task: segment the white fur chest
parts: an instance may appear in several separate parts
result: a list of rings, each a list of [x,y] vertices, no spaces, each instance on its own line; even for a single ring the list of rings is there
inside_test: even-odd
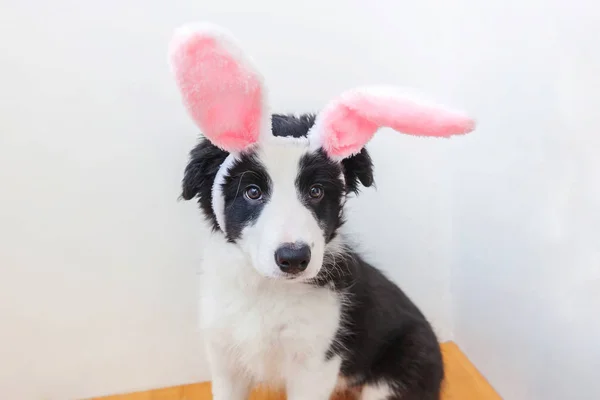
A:
[[[201,281],[201,324],[207,339],[225,349],[230,361],[256,381],[277,384],[282,383],[283,377],[293,373],[293,369],[312,362],[322,362],[339,326],[340,314],[340,300],[334,292],[324,288],[315,288],[308,285],[264,278],[253,269],[237,246],[225,242],[217,233],[210,239],[206,250]]]

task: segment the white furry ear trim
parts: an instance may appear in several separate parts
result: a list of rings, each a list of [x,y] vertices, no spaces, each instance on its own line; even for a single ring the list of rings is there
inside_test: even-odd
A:
[[[211,191],[212,199],[212,208],[216,218],[219,228],[225,233],[226,226],[225,219],[225,201],[223,196],[222,187],[229,172],[229,170],[234,164],[238,157],[234,154],[229,154],[222,163],[215,177]]]

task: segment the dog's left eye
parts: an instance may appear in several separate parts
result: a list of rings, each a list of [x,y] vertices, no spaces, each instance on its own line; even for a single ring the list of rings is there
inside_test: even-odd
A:
[[[324,190],[322,186],[318,184],[315,184],[310,187],[309,191],[309,195],[312,200],[319,200],[323,197],[324,193]]]
[[[254,185],[249,185],[245,190],[245,196],[250,200],[258,200],[262,197],[262,193],[261,190],[258,186]]]

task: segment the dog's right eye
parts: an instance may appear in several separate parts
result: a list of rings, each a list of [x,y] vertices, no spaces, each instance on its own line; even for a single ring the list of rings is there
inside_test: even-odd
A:
[[[262,193],[260,188],[255,185],[251,185],[245,188],[245,197],[250,200],[258,200],[262,197]]]

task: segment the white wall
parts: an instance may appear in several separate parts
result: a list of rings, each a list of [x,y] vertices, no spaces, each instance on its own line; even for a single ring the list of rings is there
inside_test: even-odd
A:
[[[453,143],[447,155],[453,168],[453,243],[452,288],[456,340],[506,399],[527,400],[600,399],[600,182],[600,5],[582,1],[502,1],[493,5],[469,0],[454,15],[456,28],[451,31],[452,48],[464,48],[448,60],[456,74],[456,90],[463,94],[481,122],[479,133]]]
[[[178,203],[179,183],[196,131],[180,104],[166,64],[166,46],[172,29],[183,22],[205,18],[225,25],[240,36],[265,73],[274,103],[280,111],[313,110],[344,88],[367,83],[387,83],[414,86],[475,113],[482,124],[475,135],[451,141],[420,140],[385,132],[369,145],[376,162],[377,191],[369,190],[353,202],[350,228],[363,239],[363,247],[422,307],[443,339],[455,338],[506,399],[596,399],[600,328],[596,315],[600,307],[599,201],[600,163],[594,151],[600,148],[598,107],[599,31],[592,2],[518,0],[327,1],[177,1],[107,0],[102,2],[11,0],[0,3],[0,244],[0,396],[15,399],[65,399],[198,381],[208,377],[196,328],[196,275],[205,232],[195,205]]]
[[[182,107],[166,64],[166,47],[173,28],[188,20],[207,19],[226,25],[240,37],[261,66],[272,89],[273,104],[281,111],[316,110],[330,97],[347,88],[366,83],[405,84],[443,95],[439,71],[436,20],[426,20],[426,4],[365,4],[343,0],[327,2],[337,13],[324,11],[320,1],[295,4],[273,1],[187,1],[109,0],[98,2],[25,0],[0,2],[0,133],[0,227],[0,397],[14,399],[64,399],[163,386],[208,379],[196,325],[196,276],[204,232],[198,210],[193,204],[178,203],[179,185],[188,152],[196,140],[196,131]],[[449,191],[440,174],[443,144],[389,134],[375,140],[372,147],[377,165],[378,192],[370,191],[354,207],[365,212],[352,222],[370,253],[423,307],[443,339],[451,338],[449,289]]]

